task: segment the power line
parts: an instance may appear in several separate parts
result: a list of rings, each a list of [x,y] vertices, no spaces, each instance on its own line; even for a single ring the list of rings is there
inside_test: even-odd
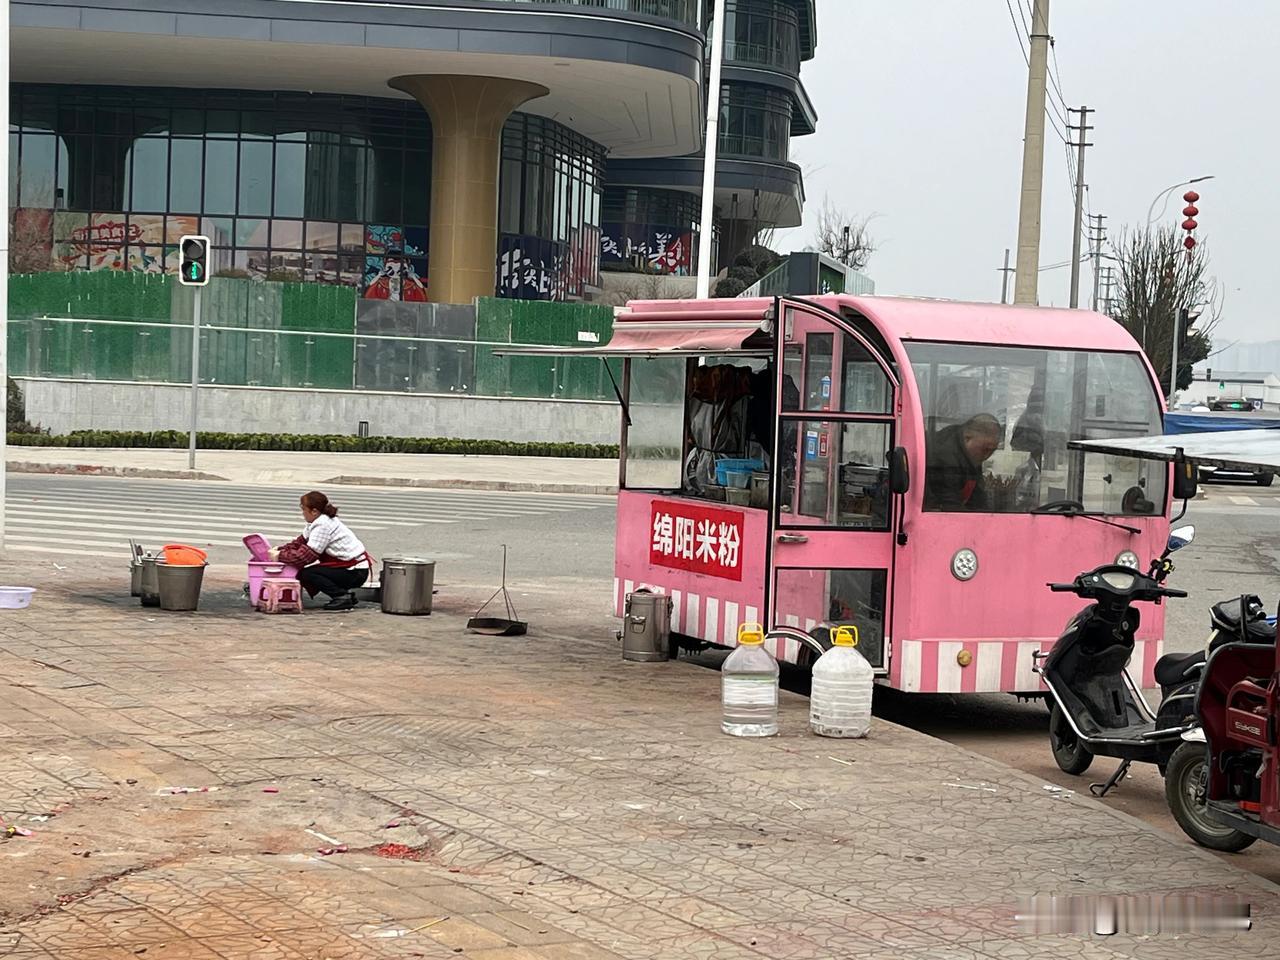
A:
[[[1058,92],[1059,100],[1055,101],[1052,97],[1053,90],[1049,89],[1045,109],[1046,117],[1054,131],[1064,144],[1069,144],[1069,139],[1063,130],[1070,125],[1066,114],[1068,110],[1065,100]],[[1021,28],[1013,10],[1012,0],[1006,0],[1006,6],[1024,62],[1029,68],[1030,64],[1029,54],[1023,41],[1025,33],[1028,42],[1030,37],[1020,0],[1018,4],[1018,11],[1022,18]]]
[[[1029,69],[1030,63],[1029,56],[1023,42],[1023,30],[1019,29],[1018,21],[1014,16],[1012,5],[1010,0],[1006,0],[1006,5],[1023,57],[1025,63]],[[1021,5],[1019,1],[1019,11],[1021,11]],[[1029,30],[1027,32],[1029,37]]]
[[[1051,38],[1050,43],[1050,50],[1053,62],[1053,74],[1049,76],[1057,93],[1065,106],[1066,100],[1062,87],[1058,62],[1056,55],[1056,44],[1055,40]]]

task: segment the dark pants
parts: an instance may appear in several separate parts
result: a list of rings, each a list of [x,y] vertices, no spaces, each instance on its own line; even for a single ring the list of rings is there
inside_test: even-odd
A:
[[[332,598],[337,598],[364,584],[369,574],[368,567],[355,569],[335,567],[328,567],[315,564],[302,569],[298,575],[299,582],[312,598],[318,593],[323,593]]]

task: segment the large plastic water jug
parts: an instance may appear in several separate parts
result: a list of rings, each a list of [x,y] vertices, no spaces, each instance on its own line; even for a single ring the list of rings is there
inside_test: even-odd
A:
[[[858,636],[856,627],[841,626],[835,629],[832,636],[833,646],[822,655],[812,669],[810,721],[812,731],[819,736],[847,738],[865,737],[869,733],[871,722],[874,670],[864,656],[857,650]]]
[[[722,731],[730,735],[746,737],[764,737],[776,735],[778,731],[778,703],[779,669],[777,662],[764,648],[764,630],[759,624],[748,623],[739,627],[738,646],[722,664]]]

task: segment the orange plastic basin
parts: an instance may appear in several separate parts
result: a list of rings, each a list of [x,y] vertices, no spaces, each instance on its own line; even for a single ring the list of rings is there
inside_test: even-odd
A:
[[[193,546],[178,544],[166,544],[162,549],[165,564],[173,565],[204,565],[207,561],[207,552]]]

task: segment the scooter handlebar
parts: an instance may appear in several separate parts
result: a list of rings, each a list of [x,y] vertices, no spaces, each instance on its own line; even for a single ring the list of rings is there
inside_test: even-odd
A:
[[[1074,584],[1052,583],[1053,582],[1047,584],[1052,592],[1075,592],[1079,588]]]

